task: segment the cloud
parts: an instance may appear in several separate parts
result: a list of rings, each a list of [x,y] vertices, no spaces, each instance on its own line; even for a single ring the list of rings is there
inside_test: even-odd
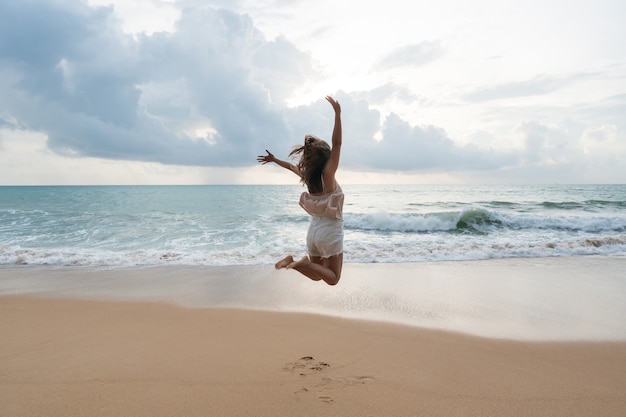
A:
[[[518,164],[518,160],[511,152],[495,151],[489,148],[481,148],[472,144],[460,145],[452,140],[443,129],[432,125],[420,126],[413,126],[394,113],[384,116],[370,105],[368,101],[340,91],[336,96],[342,107],[342,115],[344,136],[342,150],[342,166],[354,169],[371,169],[385,171],[452,171],[497,169],[505,166]],[[301,106],[288,113],[288,117],[296,132],[313,133],[325,139],[329,139],[332,131],[332,113],[327,103],[322,99],[309,106]],[[324,126],[321,132],[317,126]]]
[[[7,76],[0,81],[0,112],[5,120],[16,119],[23,128],[46,133],[49,147],[59,154],[161,162],[169,164],[239,166],[253,159],[266,137],[285,144],[290,136],[289,127],[284,121],[281,103],[291,90],[315,74],[308,57],[282,37],[268,43],[248,17],[224,10],[201,8],[183,10],[174,33],[163,32],[133,37],[124,33],[110,8],[90,7],[80,2],[55,0],[31,1],[3,2],[0,8],[2,19],[0,38],[0,73]]]
[[[392,51],[381,59],[375,68],[378,70],[385,70],[405,66],[421,66],[433,61],[438,58],[443,54],[443,49],[439,42],[423,42],[404,46]]]
[[[451,140],[443,129],[431,125],[425,126],[412,126],[392,112],[383,123],[383,137],[381,141],[370,144],[367,154],[372,159],[367,163],[389,170],[440,171],[484,170],[495,169],[514,163],[515,159],[512,154],[494,151],[490,149],[480,148],[474,145],[460,145]]]
[[[585,103],[576,110],[577,115],[586,120],[591,124],[600,125],[617,125],[622,131],[626,130],[626,119],[624,116],[626,113],[626,93],[621,94],[613,95],[592,103]]]
[[[528,80],[481,87],[477,88],[463,96],[466,101],[477,102],[520,97],[540,95],[547,94],[557,90],[577,81],[592,77],[593,74],[581,73],[568,76],[556,76],[540,75]]]
[[[171,5],[181,8],[172,31],[128,34],[111,7],[94,7],[72,0],[26,0],[0,3],[0,124],[3,146],[15,140],[6,132],[29,132],[45,138],[47,149],[63,156],[62,161],[84,157],[186,166],[243,167],[254,165],[256,156],[267,148],[285,154],[309,132],[330,139],[334,114],[323,96],[311,103],[292,108],[286,104],[295,92],[324,78],[310,53],[299,48],[283,35],[268,41],[249,15],[205,6],[205,2],[188,1]],[[607,162],[617,166],[624,157],[626,95],[615,89],[607,99],[557,106],[545,101],[529,107],[512,99],[506,107],[496,100],[549,94],[582,81],[599,82],[602,74],[574,73],[563,76],[546,74],[520,81],[478,87],[461,96],[456,92],[438,101],[453,103],[452,110],[439,107],[421,117],[435,117],[447,110],[454,112],[476,109],[481,123],[467,138],[451,137],[445,129],[431,124],[413,125],[404,119],[434,96],[432,92],[413,93],[410,80],[395,77],[394,69],[430,64],[445,53],[440,43],[424,41],[401,47],[383,56],[374,70],[390,72],[368,89],[334,92],[343,108],[344,144],[342,167],[356,170],[426,172],[516,172],[541,178],[542,169],[552,174],[559,170],[580,176]],[[622,67],[616,67],[613,78],[621,76]],[[389,113],[390,103],[403,109]]]
[[[359,98],[363,99],[372,104],[380,104],[393,99],[402,101],[408,103],[413,103],[417,102],[421,99],[407,87],[390,82],[384,84],[367,91],[354,92],[352,95]]]
[[[523,139],[523,143],[524,151],[522,155],[523,162],[534,165],[542,164],[549,165],[566,162],[571,158],[571,149],[570,145],[572,142],[568,133],[568,129],[564,126],[550,126],[536,122],[524,122],[516,129]]]
[[[5,83],[2,87],[8,94],[2,102],[3,112],[18,120],[28,129],[47,133],[49,148],[61,155],[133,160],[183,165],[230,166],[248,166],[265,147],[288,150],[309,132],[329,139],[332,131],[333,113],[322,97],[312,104],[291,109],[281,103],[292,91],[313,77],[317,77],[308,54],[299,50],[283,36],[268,42],[247,16],[224,10],[197,8],[183,10],[174,31],[132,36],[124,33],[109,8],[94,8],[75,2],[32,2],[22,8],[14,5],[1,11],[21,20],[20,26],[31,28],[29,37],[40,42],[33,51],[23,38],[14,39],[21,45],[4,54],[3,68],[14,72],[18,78],[15,83]],[[381,114],[370,106],[369,100],[376,102],[391,97],[411,101],[411,92],[388,83],[369,92],[363,100],[339,91],[336,96],[342,103],[346,137],[346,165],[392,170],[456,166],[445,162],[449,152],[459,152],[443,130],[435,127],[412,127],[392,114],[381,126]],[[436,44],[420,44],[392,53],[396,60],[432,54]],[[36,3],[46,5],[47,24],[39,25],[40,15],[34,11]],[[74,28],[79,37],[68,36],[57,22],[63,22],[62,26]],[[40,56],[40,44],[55,38],[55,43],[46,44],[44,56]],[[5,37],[18,32],[16,27],[7,27]],[[373,139],[381,131],[382,142]]]
[[[519,163],[510,167],[520,172],[525,172],[529,179],[534,181],[548,178],[552,181],[567,182],[580,182],[619,183],[625,174],[623,161],[626,157],[626,135],[614,125],[604,125],[593,128],[587,128],[570,119],[566,119],[559,123],[551,124],[535,122],[524,122],[515,130],[522,140],[522,148],[517,153],[519,157]]]
[[[314,71],[312,67],[310,54],[300,51],[282,35],[272,41],[263,43],[254,53],[252,59],[252,77],[265,86],[272,102],[282,103],[291,95],[293,91],[302,85],[304,81],[311,82],[322,77]]]

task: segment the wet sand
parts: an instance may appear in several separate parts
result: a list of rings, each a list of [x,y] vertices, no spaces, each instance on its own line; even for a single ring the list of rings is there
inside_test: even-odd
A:
[[[254,267],[204,268],[180,267],[97,271],[79,268],[11,267],[0,269],[0,416],[419,416],[626,416],[626,342],[622,318],[626,293],[621,275],[624,259],[575,258],[560,260],[516,260],[507,262],[381,265],[348,265],[338,288],[305,281],[289,272]],[[536,337],[560,326],[554,338]],[[411,325],[399,323],[415,317]],[[465,335],[455,330],[466,326]],[[519,334],[518,341],[507,336]]]

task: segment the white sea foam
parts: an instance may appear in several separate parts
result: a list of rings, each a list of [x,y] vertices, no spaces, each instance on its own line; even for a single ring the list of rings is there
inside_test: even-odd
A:
[[[308,217],[297,205],[300,186],[214,186],[210,187],[4,187],[0,189],[0,264],[131,266],[169,265],[244,265],[271,264],[286,254],[303,255]],[[345,186],[345,262],[412,262],[549,256],[626,254],[626,186],[474,187],[427,187]]]

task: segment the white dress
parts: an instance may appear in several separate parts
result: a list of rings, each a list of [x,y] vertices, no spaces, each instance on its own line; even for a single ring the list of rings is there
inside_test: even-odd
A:
[[[307,248],[310,256],[326,258],[343,253],[343,212],[344,195],[340,186],[337,183],[335,190],[329,193],[321,195],[312,195],[307,192],[303,192],[300,197],[300,205],[306,212],[312,216],[307,235]]]

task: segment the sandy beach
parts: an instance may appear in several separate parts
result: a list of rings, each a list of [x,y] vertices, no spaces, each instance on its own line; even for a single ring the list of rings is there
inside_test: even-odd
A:
[[[110,302],[6,297],[0,301],[0,355],[2,359],[0,416],[329,416],[469,416],[617,416],[626,414],[626,343],[534,343],[501,341],[394,325],[303,314],[292,314],[224,309],[189,309],[161,303]]]
[[[587,271],[575,260],[520,260],[510,263],[443,264],[366,267],[369,275],[357,265],[346,265],[345,281],[333,290],[295,279],[293,275],[266,269],[230,268],[228,273],[242,278],[227,285],[208,286],[207,270],[190,268],[95,271],[66,268],[3,268],[0,272],[0,416],[501,416],[626,416],[626,342],[622,333],[621,311],[624,292],[618,285],[623,258],[612,260],[590,258],[579,261],[591,269],[604,265],[604,275],[615,278],[593,283],[597,293],[587,291],[588,303],[571,304],[581,298],[568,291],[556,310],[542,310],[526,299],[536,298],[531,279],[539,264],[546,289],[556,285],[549,270]],[[598,309],[593,319],[611,314],[618,324],[607,323],[607,331],[572,340],[513,340],[507,337],[481,337],[449,330],[444,312],[432,322],[443,324],[440,329],[353,317],[287,310],[279,294],[260,305],[251,305],[252,296],[240,287],[252,287],[259,298],[267,295],[258,288],[303,288],[315,301],[319,290],[338,305],[346,306],[343,296],[353,300],[353,309],[366,298],[353,296],[370,288],[382,269],[396,276],[421,273],[423,289],[412,296],[432,317],[433,307],[424,302],[437,294],[424,286],[436,277],[448,289],[455,287],[440,276],[450,276],[451,268],[485,292],[502,295],[503,291],[478,279],[488,279],[490,269],[508,275],[523,293],[510,308],[516,313],[534,308],[521,321],[549,312],[559,317],[568,307],[573,312],[566,318],[558,317],[552,323],[577,323],[575,312],[582,310],[588,315]],[[515,325],[514,319],[499,320],[498,306],[479,306],[494,299],[474,296],[463,299],[460,291],[450,293],[455,304],[470,306],[477,318],[463,322],[480,328],[480,321]],[[387,293],[382,298],[392,305],[378,311],[401,310],[405,305]],[[157,277],[176,277],[180,291],[176,293]],[[214,296],[182,297],[201,290]],[[571,326],[574,336],[591,326]],[[252,309],[231,306],[235,298]],[[263,285],[255,281],[260,277],[269,280]],[[399,287],[397,292],[407,294],[407,287]],[[224,269],[210,272],[223,277]],[[529,274],[515,273],[517,266]],[[294,292],[296,300],[308,300]]]

